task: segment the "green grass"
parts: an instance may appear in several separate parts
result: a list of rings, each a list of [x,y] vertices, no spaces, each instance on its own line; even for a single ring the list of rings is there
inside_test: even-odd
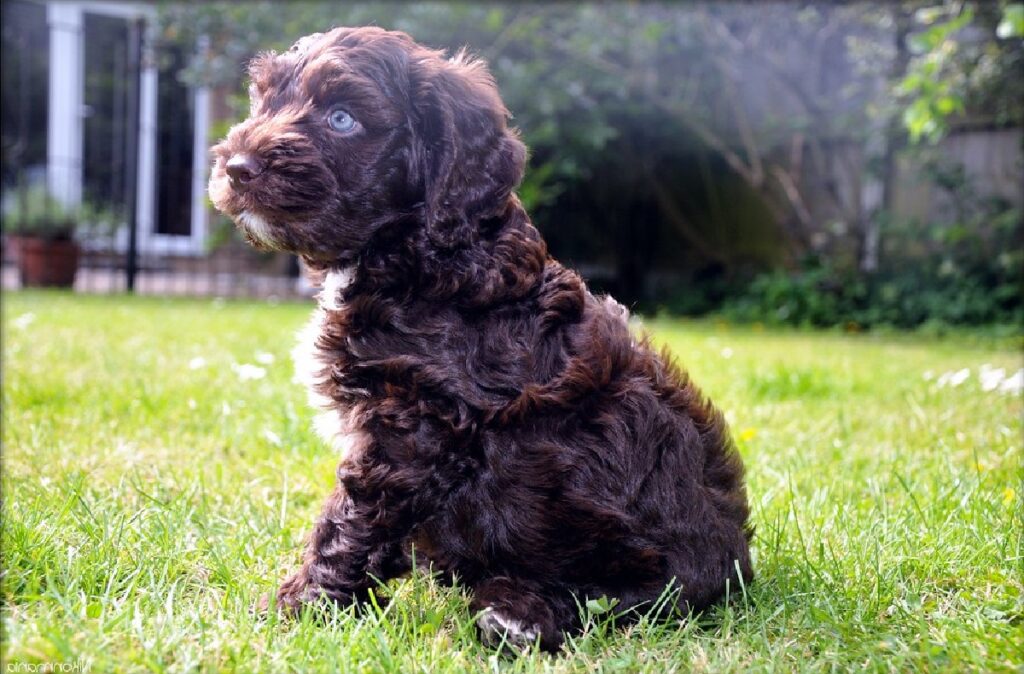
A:
[[[727,413],[746,463],[755,525],[755,583],[700,619],[613,629],[599,617],[556,658],[533,651],[517,658],[495,656],[476,642],[466,594],[420,575],[394,585],[397,599],[382,609],[338,611],[323,624],[258,619],[249,608],[296,564],[302,537],[332,483],[335,458],[313,435],[304,392],[291,379],[290,348],[309,306],[37,294],[8,294],[3,301],[3,663],[82,662],[82,671],[637,672],[757,670],[1012,671],[1024,665],[1024,602],[1022,536],[1021,397],[982,390],[976,372],[985,363],[1015,371],[1021,366],[1020,343],[965,333],[945,338],[767,331],[712,322],[652,321],[649,326]],[[257,352],[272,355],[265,378],[243,381],[233,364],[257,364]],[[940,387],[923,376],[969,367],[972,376],[958,387]]]

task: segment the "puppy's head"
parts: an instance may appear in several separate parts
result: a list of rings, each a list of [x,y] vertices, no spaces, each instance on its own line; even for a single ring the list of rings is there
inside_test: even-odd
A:
[[[404,34],[373,28],[340,28],[302,38],[286,54],[263,53],[250,64],[250,115],[213,148],[215,160],[208,190],[215,206],[233,219],[256,246],[290,251],[322,264],[353,260],[380,229],[397,222],[413,222],[426,229],[430,240],[442,246],[453,246],[473,236],[474,221],[501,210],[522,176],[526,149],[507,125],[508,113],[484,64],[459,55],[448,60],[442,52],[421,47]]]

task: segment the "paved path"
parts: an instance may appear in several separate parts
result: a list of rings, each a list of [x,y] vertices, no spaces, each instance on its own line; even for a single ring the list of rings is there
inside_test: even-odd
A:
[[[291,299],[311,296],[312,292],[308,285],[292,277],[251,274],[221,273],[200,273],[194,274],[166,271],[141,271],[136,278],[136,290],[137,294],[154,295],[215,297],[245,296],[272,299]],[[125,278],[123,269],[79,269],[74,287],[77,292],[98,293],[115,293],[125,291]],[[13,264],[4,264],[2,268],[2,289],[15,290],[21,287],[17,269]]]

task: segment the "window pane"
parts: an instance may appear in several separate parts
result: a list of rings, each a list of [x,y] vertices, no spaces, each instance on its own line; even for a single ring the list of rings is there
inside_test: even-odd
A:
[[[193,95],[191,89],[179,81],[178,74],[187,64],[185,49],[178,45],[160,44],[157,50],[159,67],[157,115],[158,121],[157,146],[157,232],[161,234],[188,236],[191,232],[191,217],[193,150]]]
[[[46,6],[40,3],[11,1],[2,3],[2,37],[0,78],[4,95],[0,99],[0,134],[2,138],[2,183],[5,192],[18,186],[44,185],[47,159],[48,73],[49,32],[46,22]]]

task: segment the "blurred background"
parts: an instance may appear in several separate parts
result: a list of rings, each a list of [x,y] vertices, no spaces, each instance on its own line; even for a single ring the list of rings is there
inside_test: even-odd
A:
[[[487,60],[532,154],[520,194],[556,257],[581,271],[594,290],[611,292],[636,311],[688,315],[716,314],[738,320],[862,329],[878,325],[1020,324],[1022,318],[1024,171],[1024,3],[999,2],[502,4],[422,3],[145,3],[7,0],[2,4],[2,127],[3,287],[72,284],[76,291],[288,298],[309,293],[291,256],[256,252],[245,245],[207,200],[208,148],[248,112],[244,65],[257,51],[286,49],[297,37],[339,25],[376,25],[408,32],[421,43],[455,50],[464,45]]]

